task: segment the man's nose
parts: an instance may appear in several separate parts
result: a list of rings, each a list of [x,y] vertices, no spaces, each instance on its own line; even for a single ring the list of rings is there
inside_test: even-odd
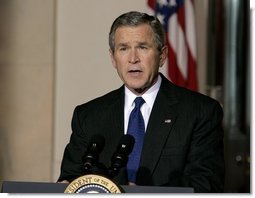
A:
[[[129,63],[135,64],[136,63],[140,61],[138,53],[136,49],[134,49],[130,51],[129,58]]]

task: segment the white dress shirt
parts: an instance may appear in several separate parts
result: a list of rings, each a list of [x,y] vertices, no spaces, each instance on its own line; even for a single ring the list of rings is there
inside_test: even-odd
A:
[[[145,101],[141,108],[141,113],[142,113],[145,124],[145,131],[146,131],[151,111],[156,97],[160,87],[162,79],[161,80],[160,74],[156,83],[142,95],[141,96]],[[125,135],[127,132],[129,117],[131,112],[135,106],[135,105],[134,101],[136,97],[140,97],[132,93],[125,85],[125,96],[124,115],[124,129]]]

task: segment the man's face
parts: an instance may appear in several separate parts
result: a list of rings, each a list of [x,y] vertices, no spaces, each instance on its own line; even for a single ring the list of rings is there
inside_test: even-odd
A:
[[[167,48],[165,47],[159,52],[155,43],[152,30],[149,25],[145,24],[134,27],[125,26],[117,29],[115,35],[115,49],[114,54],[110,49],[110,53],[113,66],[117,69],[118,74],[126,86],[134,93],[138,95],[143,93],[147,90],[156,82],[158,74],[159,67],[163,65],[166,59],[167,53]]]

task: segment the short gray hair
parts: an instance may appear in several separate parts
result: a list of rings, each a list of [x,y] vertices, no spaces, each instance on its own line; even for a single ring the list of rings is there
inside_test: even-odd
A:
[[[158,50],[160,51],[165,44],[166,41],[163,27],[160,22],[156,17],[149,15],[148,14],[135,11],[131,11],[123,14],[116,18],[111,27],[109,35],[109,46],[112,52],[114,53],[115,45],[115,34],[116,30],[120,27],[127,26],[137,26],[143,24],[148,24],[151,28],[153,32],[155,42]]]

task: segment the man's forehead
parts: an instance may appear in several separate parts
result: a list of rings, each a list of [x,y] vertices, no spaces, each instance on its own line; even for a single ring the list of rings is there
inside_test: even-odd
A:
[[[153,38],[153,33],[150,27],[151,26],[145,25],[147,26],[124,26],[117,29],[115,35],[115,41],[123,42],[124,43],[129,41],[130,42],[131,40],[135,42],[147,42]]]

